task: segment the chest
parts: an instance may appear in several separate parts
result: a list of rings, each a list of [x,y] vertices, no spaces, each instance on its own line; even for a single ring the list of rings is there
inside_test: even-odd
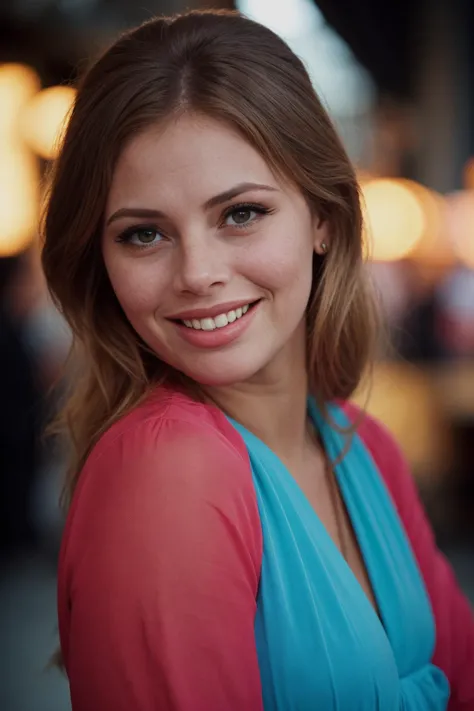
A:
[[[366,597],[376,612],[379,614],[377,602],[371,581],[353,525],[338,484],[334,471],[318,453],[311,454],[299,465],[289,465],[288,469],[290,473],[329,536],[347,563]]]

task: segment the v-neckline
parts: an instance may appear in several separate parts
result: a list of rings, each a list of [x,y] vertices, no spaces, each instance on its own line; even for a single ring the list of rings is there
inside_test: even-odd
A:
[[[388,633],[381,604],[381,599],[372,566],[368,560],[369,556],[358,531],[358,526],[354,519],[357,514],[355,507],[346,499],[348,492],[344,480],[344,472],[341,472],[341,462],[337,463],[333,468],[339,494],[346,511],[356,541],[360,551],[362,560],[376,605],[375,607],[349,564],[330,534],[302,488],[280,457],[259,437],[232,418],[228,418],[231,424],[250,438],[255,440],[263,450],[273,458],[283,474],[286,484],[293,489],[302,506],[307,510],[310,518],[322,532],[326,542],[335,555],[339,563],[350,576],[372,613],[378,621],[388,637]],[[316,406],[308,398],[308,415],[328,454],[327,445],[333,444],[328,442],[327,438],[319,425],[318,418],[318,412]]]

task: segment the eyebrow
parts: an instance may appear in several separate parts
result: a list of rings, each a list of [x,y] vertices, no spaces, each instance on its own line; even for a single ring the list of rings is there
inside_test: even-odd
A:
[[[244,193],[254,190],[262,190],[271,192],[275,192],[276,188],[267,185],[248,182],[243,182],[211,198],[204,203],[204,208],[208,210],[218,205],[223,204]]]
[[[275,193],[277,189],[268,185],[248,182],[243,182],[223,192],[208,199],[204,204],[204,209],[209,210],[219,205],[221,205],[244,193],[254,190],[261,190]],[[120,219],[132,217],[149,218],[163,218],[167,216],[161,211],[153,209],[136,207],[130,208],[122,208],[113,213],[107,220],[106,225],[108,226],[113,222]]]

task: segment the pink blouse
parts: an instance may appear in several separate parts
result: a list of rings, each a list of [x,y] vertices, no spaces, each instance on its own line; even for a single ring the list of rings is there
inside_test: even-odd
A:
[[[194,402],[181,394],[159,390],[145,403],[116,424],[101,438],[84,467],[66,523],[60,558],[58,592],[60,638],[75,711],[264,711],[255,643],[254,620],[262,554],[261,525],[246,448],[239,434],[217,408]],[[437,640],[433,663],[445,671],[451,686],[450,711],[474,711],[474,621],[467,601],[459,590],[449,564],[437,549],[408,468],[395,442],[379,423],[367,416],[357,429],[385,481],[401,517],[428,590],[436,622]],[[351,419],[358,414],[353,404],[344,407]]]

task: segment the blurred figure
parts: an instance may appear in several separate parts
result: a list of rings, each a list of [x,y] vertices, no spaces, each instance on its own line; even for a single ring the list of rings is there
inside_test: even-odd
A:
[[[34,357],[25,340],[25,315],[15,311],[13,296],[17,282],[21,277],[24,266],[24,257],[0,258],[0,463],[0,542],[2,552],[7,552],[33,542],[34,536],[31,513],[31,494],[35,476],[40,462],[40,434],[42,425],[41,408],[41,390],[37,377]]]

